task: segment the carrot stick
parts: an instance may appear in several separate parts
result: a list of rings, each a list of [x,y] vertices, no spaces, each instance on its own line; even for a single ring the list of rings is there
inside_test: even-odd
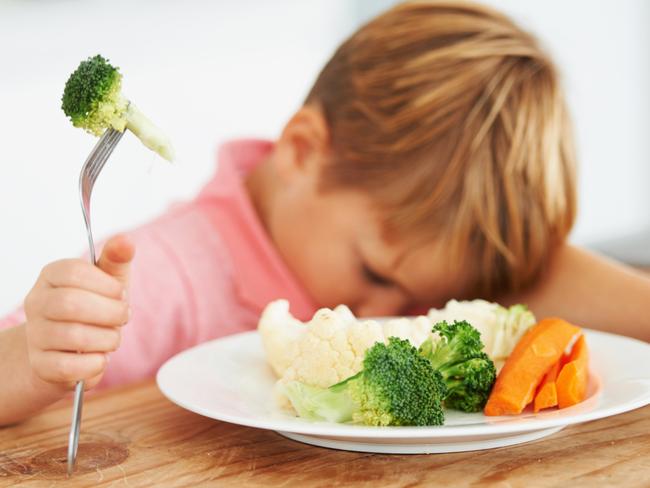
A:
[[[559,318],[549,318],[543,320],[527,331],[515,347],[498,376],[490,396],[484,410],[485,415],[492,416],[498,415],[519,414],[533,399],[536,389],[549,369],[560,359],[564,351],[577,335],[581,334],[581,329]]]
[[[588,350],[584,336],[581,336],[575,344],[571,353],[568,361],[561,370],[556,381],[558,402],[559,408],[565,408],[577,404],[585,399],[588,379]]]
[[[555,382],[561,366],[562,360],[556,362],[545,375],[534,399],[534,412],[536,413],[543,409],[553,407],[557,405],[557,390]]]

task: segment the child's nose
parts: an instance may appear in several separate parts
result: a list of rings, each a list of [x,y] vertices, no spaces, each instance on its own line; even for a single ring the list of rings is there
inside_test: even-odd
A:
[[[363,302],[359,304],[353,312],[359,317],[399,316],[409,307],[409,300],[403,293],[397,290],[389,290],[391,291],[376,292],[368,296]]]

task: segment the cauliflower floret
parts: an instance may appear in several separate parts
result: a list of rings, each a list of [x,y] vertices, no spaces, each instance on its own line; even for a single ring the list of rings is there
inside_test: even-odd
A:
[[[270,365],[277,376],[282,376],[288,367],[292,364],[298,353],[297,345],[299,340],[307,331],[307,325],[294,317],[290,312],[290,306],[287,300],[281,299],[270,303],[262,313],[258,327]],[[339,305],[333,311],[327,310],[337,318],[337,323],[351,325],[356,323],[357,319],[348,307],[344,305]]]
[[[282,376],[283,381],[297,380],[316,386],[327,387],[353,375],[360,370],[365,351],[375,343],[385,339],[380,325],[374,321],[348,323],[332,310],[321,308],[307,325],[307,333],[299,338],[297,344],[297,355]]]
[[[291,364],[297,355],[297,341],[306,331],[305,324],[293,317],[289,310],[289,302],[285,300],[277,300],[268,304],[262,314],[258,324],[258,328],[269,363],[276,375],[281,376]]]
[[[339,305],[332,310],[339,318],[341,320],[345,323],[350,325],[358,321],[357,319],[351,310],[345,305]]]
[[[281,382],[296,380],[315,386],[328,387],[345,379],[361,370],[366,350],[377,342],[387,343],[389,337],[393,336],[409,340],[416,348],[431,335],[431,322],[423,316],[414,319],[399,318],[381,322],[374,320],[358,320],[347,306],[340,305],[333,310],[325,308],[318,310],[310,322],[304,323],[292,317],[287,300],[279,300],[269,304],[263,313],[259,325],[259,329],[268,360],[277,376],[281,378]]]

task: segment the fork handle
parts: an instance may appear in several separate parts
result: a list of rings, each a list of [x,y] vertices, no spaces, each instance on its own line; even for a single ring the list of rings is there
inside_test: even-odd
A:
[[[67,469],[68,477],[73,473],[77,455],[83,404],[84,380],[82,380],[77,382],[75,387],[73,408],[72,411],[72,419],[68,442]]]
[[[83,406],[84,388],[85,384],[83,379],[76,383],[75,387],[73,404],[71,425],[68,442],[67,463],[67,475],[71,476],[74,471],[77,455],[79,440],[82,415]],[[86,226],[90,257],[90,261],[93,265],[97,265],[96,253],[90,223],[90,216],[84,208],[83,215]]]

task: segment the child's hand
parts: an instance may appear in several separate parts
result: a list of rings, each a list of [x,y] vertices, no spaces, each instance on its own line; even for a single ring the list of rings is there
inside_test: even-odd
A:
[[[117,349],[120,343],[121,327],[128,321],[130,314],[126,290],[128,286],[130,264],[134,254],[134,245],[125,236],[117,236],[107,241],[96,267],[86,261],[78,259],[69,259],[54,262],[44,267],[36,283],[25,299],[26,331],[29,359],[34,374],[42,380],[59,385],[63,388],[73,388],[76,381],[84,379],[86,388],[91,388],[100,381],[108,360],[108,353]]]

